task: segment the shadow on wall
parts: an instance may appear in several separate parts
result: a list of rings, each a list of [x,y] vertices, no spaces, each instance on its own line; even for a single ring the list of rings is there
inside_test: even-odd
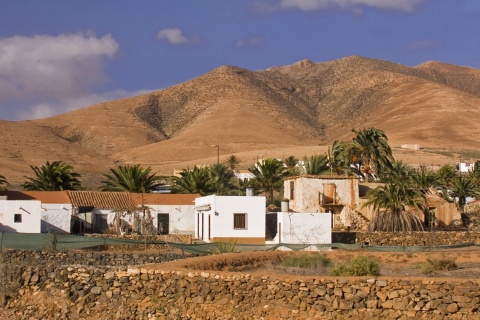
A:
[[[66,231],[44,220],[42,220],[41,223],[41,229],[43,233],[56,233],[69,234]]]
[[[12,228],[9,226],[5,226],[1,224],[0,225],[0,232],[17,232],[17,230],[13,228]]]

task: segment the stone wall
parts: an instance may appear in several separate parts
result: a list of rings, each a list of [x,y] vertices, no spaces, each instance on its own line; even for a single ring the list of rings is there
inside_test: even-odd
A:
[[[425,231],[427,232],[399,232],[395,233],[391,232],[356,232],[357,243],[362,244],[367,244],[373,246],[431,246],[448,245],[472,243],[476,243],[480,237],[480,232],[476,231],[435,231],[431,232]]]
[[[327,319],[357,318],[379,319],[388,318],[478,319],[480,300],[480,280],[393,279],[377,278],[288,277],[241,272],[210,271],[194,270],[193,266],[199,269],[209,266],[235,265],[235,261],[244,261],[249,266],[253,266],[263,259],[278,260],[284,252],[250,253],[214,256],[206,263],[194,258],[165,264],[160,267],[130,267],[126,270],[120,271],[105,267],[79,266],[28,266],[21,272],[21,287],[13,298],[9,300],[4,311],[18,319],[51,319],[58,318],[81,319],[248,319]]]
[[[147,241],[164,241],[168,243],[179,243],[189,245],[193,243],[193,238],[191,234],[179,234],[157,235],[150,236],[136,235],[123,235],[89,234],[85,234],[85,236],[90,237],[96,237],[116,239],[126,240]],[[138,244],[120,245],[116,244],[114,245],[100,246],[111,251],[137,251],[146,250],[165,249],[167,245],[161,244]]]

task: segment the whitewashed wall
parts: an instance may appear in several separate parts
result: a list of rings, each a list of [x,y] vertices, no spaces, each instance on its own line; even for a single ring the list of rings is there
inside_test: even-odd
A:
[[[50,204],[42,203],[41,220],[41,232],[48,233],[46,232],[61,233],[70,233],[71,225],[72,206],[70,203],[64,204]]]
[[[206,242],[210,242],[209,237],[208,220],[210,216],[210,238],[265,238],[265,230],[266,216],[265,212],[266,204],[266,199],[262,196],[220,196],[213,195],[194,199],[196,208],[206,205],[210,205],[211,209],[207,211],[200,211],[196,210],[195,219],[195,236],[200,239]],[[247,213],[247,229],[234,229],[233,213]],[[201,227],[201,219],[202,213],[204,217],[203,231]]]
[[[147,205],[150,209],[151,214],[153,218],[153,225],[156,230],[158,223],[158,214],[165,213],[169,213],[169,234],[194,234],[195,226],[195,213],[193,205]]]
[[[29,233],[41,233],[41,202],[37,200],[0,200],[0,231],[8,232]],[[20,214],[22,222],[14,223],[14,218],[15,214]]]
[[[294,179],[288,179],[284,181],[284,197],[289,200],[289,207],[292,211],[299,212],[324,212],[330,210],[334,211],[335,215],[335,224],[340,223],[346,226],[350,225],[352,217],[355,215],[355,210],[360,210],[359,192],[358,179],[354,178],[332,178],[298,177]],[[324,186],[328,184],[335,184],[335,195],[336,203],[341,205],[327,207],[323,207],[319,202],[319,193],[324,193]],[[294,196],[291,200],[290,193],[290,182],[294,181]]]
[[[298,244],[319,244],[332,243],[331,222],[332,217],[330,213],[303,213],[281,212],[277,212],[277,234],[274,240],[275,243]]]

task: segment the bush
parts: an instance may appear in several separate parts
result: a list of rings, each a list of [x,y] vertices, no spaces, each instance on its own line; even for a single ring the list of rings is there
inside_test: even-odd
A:
[[[335,276],[380,276],[380,271],[379,264],[371,258],[367,256],[359,256],[352,259],[345,263],[337,264],[331,271],[328,275]]]
[[[427,259],[427,262],[418,264],[416,267],[424,274],[433,274],[437,271],[447,271],[454,270],[458,268],[455,261],[456,260],[444,258],[446,259],[439,258],[441,259]]]
[[[331,260],[324,255],[316,254],[303,254],[301,255],[296,255],[290,256],[286,258],[282,261],[282,265],[286,267],[309,268],[313,269],[314,268],[327,267],[331,265]]]
[[[214,243],[215,246],[209,251],[213,254],[218,254],[233,253],[238,252],[237,248],[236,247],[236,241],[230,242],[224,242],[220,241]]]

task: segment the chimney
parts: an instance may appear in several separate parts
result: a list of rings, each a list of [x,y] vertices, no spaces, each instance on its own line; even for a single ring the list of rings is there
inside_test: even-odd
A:
[[[246,190],[246,196],[254,196],[254,191],[253,187],[247,187]]]

